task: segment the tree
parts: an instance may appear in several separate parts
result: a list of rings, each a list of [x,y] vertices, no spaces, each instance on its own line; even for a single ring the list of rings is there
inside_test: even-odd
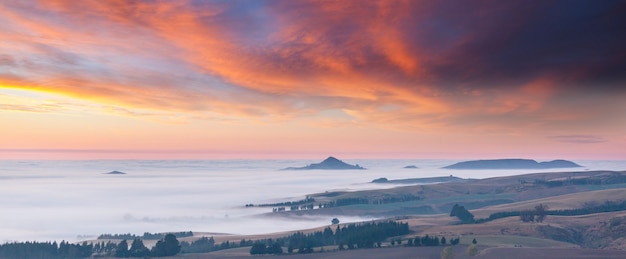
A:
[[[269,254],[282,254],[283,252],[282,246],[277,242],[275,242],[272,246],[267,249]]]
[[[117,246],[117,248],[115,252],[115,257],[126,257],[129,255],[128,252],[128,244],[126,239],[123,239]]]
[[[535,212],[532,210],[524,210],[520,211],[520,220],[524,222],[533,222],[535,219]]]
[[[165,246],[166,256],[172,256],[178,254],[180,251],[180,245],[175,235],[171,234],[167,234],[164,239]]]
[[[462,223],[474,223],[474,215],[472,214],[466,209],[462,206],[455,204],[452,209],[450,214],[451,218],[455,216],[460,219]]]
[[[473,245],[477,244],[477,240],[475,238],[472,240],[472,244],[475,244]]]
[[[340,221],[336,218],[333,218],[331,222],[334,226],[335,225],[339,224]]]
[[[449,216],[452,217],[453,217],[457,216],[459,209],[459,205],[457,204],[455,204],[452,209]]]
[[[548,210],[548,206],[546,205],[540,204],[536,206],[535,207],[535,220],[538,222],[543,222],[543,221],[547,215]]]
[[[478,255],[478,249],[476,245],[474,244],[470,245],[469,245],[466,251],[467,255],[471,256],[475,256]]]
[[[130,256],[135,257],[145,257],[149,254],[149,250],[144,244],[141,239],[137,238],[135,238],[128,252]]]
[[[446,245],[446,238],[444,237],[443,236],[440,240],[440,242],[442,245]]]
[[[334,234],[331,228],[330,227],[326,227],[323,232],[322,235],[324,240],[330,244],[335,244],[334,240],[335,242]]]
[[[453,259],[455,255],[454,254],[454,248],[452,246],[448,246],[444,248],[441,254],[441,258],[444,259]]]
[[[180,246],[179,242],[176,237],[176,236],[170,233],[165,236],[164,239],[159,240],[156,244],[154,248],[152,249],[151,254],[154,256],[171,256],[175,255],[180,252]]]
[[[159,240],[151,250],[150,254],[153,256],[158,257],[166,256],[165,253],[165,245],[163,240]]]
[[[414,246],[419,246],[421,245],[420,241],[421,243],[421,238],[418,236],[417,235],[414,239],[414,243],[413,241]]]
[[[261,241],[255,241],[250,250],[250,254],[253,255],[261,254],[265,254],[267,253],[265,244],[260,242]]]

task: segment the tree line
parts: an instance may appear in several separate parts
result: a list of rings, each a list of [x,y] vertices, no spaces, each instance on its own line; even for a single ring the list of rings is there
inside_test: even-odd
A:
[[[144,245],[142,240],[138,238],[134,239],[129,249],[126,239],[124,239],[119,243],[114,251],[114,256],[119,258],[134,257],[144,257],[151,256],[155,257],[172,256],[178,254],[180,251],[180,246],[179,242],[174,234],[166,234],[161,240],[157,241],[156,245],[151,249],[149,249]]]
[[[445,237],[439,237],[426,235],[424,236],[418,236],[411,238],[404,239],[400,238],[395,238],[390,240],[390,246],[409,246],[411,247],[424,246],[456,245],[460,243],[460,237],[452,238],[448,241]],[[265,240],[259,240],[255,241],[250,250],[250,254],[254,255],[263,254],[283,254],[284,252],[282,248],[286,241],[280,238],[276,240],[269,239]],[[302,240],[303,234],[301,233],[296,233],[295,236],[300,242],[304,241],[306,245],[301,245],[297,248],[294,248],[293,244],[289,243],[288,253],[292,253],[305,254],[314,252],[313,247],[325,246],[332,245],[330,244],[321,245],[318,241],[307,240],[310,242]],[[367,241],[372,239],[363,238],[365,239],[361,242],[350,243],[340,242],[338,245],[338,250],[365,248],[371,248],[382,247],[382,238],[375,242]],[[326,228],[323,233],[327,233],[328,237],[330,237],[331,228]],[[304,235],[304,237],[309,237],[312,235]],[[319,236],[319,234],[313,234],[313,236]],[[472,243],[476,244],[475,238]],[[294,238],[294,234],[292,236],[288,238]]]
[[[600,185],[617,184],[626,183],[626,176],[619,173],[614,172],[609,175],[592,177],[578,178],[569,177],[564,180],[554,180],[548,181],[536,179],[533,184],[539,185],[543,185],[550,188],[563,186],[570,185]]]
[[[337,226],[334,232],[330,227],[326,227],[323,231],[317,231],[307,234],[301,232],[297,232],[285,237],[274,239],[257,240],[253,245],[250,251],[251,254],[278,254],[283,253],[282,247],[286,245],[288,253],[312,253],[314,247],[329,246],[337,245],[339,249],[371,248],[390,237],[404,235],[409,233],[408,223],[399,223],[392,220],[387,222],[372,222],[356,224],[349,224],[342,226]]]
[[[552,210],[548,211],[548,215],[572,216],[600,213],[606,212],[610,212],[621,211],[626,210],[626,201],[619,202],[613,201],[605,201],[603,204],[595,206],[590,206],[582,208],[575,209],[561,210]]]
[[[438,238],[440,237],[426,235],[422,237],[418,236],[415,236],[417,237],[407,239],[407,243],[406,246],[434,246],[445,245],[449,244],[452,245],[456,245],[460,243],[460,239],[459,237],[455,238],[451,238],[449,241],[444,237]],[[402,244],[402,240],[397,240],[398,245]]]
[[[302,200],[296,201],[291,201],[275,203],[261,204],[256,205],[252,204],[247,204],[244,206],[248,207],[252,207],[256,206],[261,207],[269,207],[288,206],[293,206],[316,202],[315,201],[315,199],[309,196],[306,196],[306,198]]]
[[[0,258],[17,258],[48,259],[67,259],[97,257],[105,257],[109,256],[122,258],[131,257],[145,257],[149,256],[153,257],[172,256],[180,253],[180,245],[175,235],[171,234],[167,234],[160,240],[156,244],[152,249],[148,249],[140,238],[135,238],[129,248],[127,239],[125,239],[118,243],[109,241],[92,243],[84,242],[80,244],[74,244],[64,241],[58,244],[55,242],[17,242],[0,244]]]
[[[535,206],[533,210],[523,210],[519,212],[520,214],[520,219],[524,222],[543,222],[548,213],[548,206],[543,204],[540,204]]]
[[[243,239],[239,242],[233,242],[227,241],[220,243],[216,243],[213,237],[207,238],[208,237],[203,237],[192,242],[183,241],[179,244],[181,244],[181,253],[203,253],[210,252],[227,249],[242,247],[248,247],[253,245],[253,241]]]
[[[532,210],[513,211],[492,213],[489,217],[476,220],[473,222],[478,224],[502,218],[514,216],[519,216],[521,221],[528,222],[542,222],[547,215],[560,216],[576,216],[599,213],[621,211],[626,210],[626,201],[619,202],[613,201],[606,201],[599,205],[588,205],[582,208],[558,210],[548,210],[547,206],[542,204],[538,205]]]
[[[172,234],[179,238],[185,237],[189,237],[193,236],[193,232],[191,231],[185,231],[183,232],[160,233],[154,233],[146,232],[141,236],[136,235],[128,233],[126,234],[103,234],[99,235],[97,239],[121,239],[132,240],[136,239],[151,240],[156,240],[164,238],[166,234]]]
[[[353,197],[355,198],[341,198],[323,203],[315,203],[315,199],[309,196],[302,200],[296,201],[290,201],[274,203],[262,204],[257,205],[253,204],[245,204],[245,207],[274,207],[272,212],[280,212],[287,211],[288,207],[290,211],[305,210],[312,210],[316,207],[320,209],[325,208],[344,206],[362,204],[373,204],[378,205],[392,203],[412,201],[421,199],[421,197],[409,194],[392,196],[373,199]],[[326,196],[340,195],[338,193],[331,193]]]
[[[53,259],[60,258],[83,258],[92,256],[93,245],[88,243],[74,244],[64,241],[58,244],[55,242],[38,242],[34,241],[32,242],[17,242],[1,244],[0,247],[0,258],[22,258],[45,259],[49,258]]]

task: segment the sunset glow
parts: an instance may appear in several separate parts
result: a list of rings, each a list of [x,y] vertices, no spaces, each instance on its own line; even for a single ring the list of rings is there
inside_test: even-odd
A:
[[[0,3],[0,159],[139,159],[322,158],[331,154],[345,158],[447,158],[626,159],[626,35],[624,31],[626,4],[622,1],[481,1],[217,1],[32,1]]]

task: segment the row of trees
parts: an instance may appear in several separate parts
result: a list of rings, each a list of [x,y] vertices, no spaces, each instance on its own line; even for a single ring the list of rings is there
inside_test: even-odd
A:
[[[476,220],[475,223],[482,223],[505,217],[519,216],[521,221],[528,222],[542,222],[548,215],[561,216],[575,216],[599,213],[607,212],[622,211],[626,210],[626,201],[618,202],[610,201],[606,201],[602,204],[598,205],[596,204],[588,205],[582,208],[559,210],[549,210],[548,206],[541,204],[536,206],[533,210],[513,211],[492,213],[489,217]],[[539,206],[543,208],[536,208]]]
[[[133,241],[129,249],[128,244],[126,239],[123,240],[112,249],[113,253],[113,256],[120,258],[133,257],[145,257],[150,256],[155,257],[172,256],[178,254],[180,251],[180,246],[179,242],[174,234],[166,234],[161,240],[157,241],[156,245],[152,249],[148,249],[143,243],[142,239],[136,238]],[[111,255],[111,250],[109,250],[107,254],[106,250],[104,254],[97,254],[104,256]]]
[[[194,236],[192,231],[186,231],[184,232],[161,233],[154,233],[146,232],[141,236],[135,235],[130,233],[124,234],[102,234],[96,239],[121,239],[132,240],[136,239],[151,240],[156,240],[163,239],[166,235],[167,234],[172,234],[174,235],[178,238]]]
[[[390,196],[384,197],[371,200],[366,198],[341,198],[325,203],[319,203],[315,206],[315,199],[309,196],[302,200],[296,201],[291,201],[267,204],[261,204],[257,205],[251,204],[246,204],[245,207],[252,207],[256,206],[261,207],[274,207],[272,212],[279,212],[286,211],[287,206],[291,211],[304,210],[312,210],[317,206],[318,209],[334,207],[362,204],[374,204],[378,205],[382,204],[402,202],[412,201],[421,199],[421,197],[409,194],[404,194],[406,195]]]
[[[454,248],[452,246],[448,246],[442,250],[441,257],[443,259],[453,259],[455,256],[454,252]],[[468,246],[465,253],[469,256],[473,256],[471,257],[478,255],[478,249],[476,245],[474,244]]]
[[[127,240],[125,239],[118,243],[110,242],[90,243],[84,242],[81,244],[74,244],[64,241],[58,244],[55,242],[21,242],[7,243],[0,245],[0,258],[31,258],[36,259],[40,258],[45,259],[68,258],[87,258],[95,256],[102,257],[107,256],[111,256],[123,258],[128,257],[145,257],[150,256],[154,257],[171,256],[180,252],[180,245],[175,235],[171,234],[166,234],[163,239],[159,240],[153,248],[149,249],[144,245],[142,240],[138,238],[134,239],[129,249]]]
[[[455,245],[459,244],[461,238],[452,238],[448,241],[445,237],[438,238],[440,237],[426,235],[422,237],[418,236],[404,240],[401,238],[395,238],[390,241],[391,246],[408,246],[412,247],[417,246],[426,246]],[[283,254],[282,246],[286,241],[282,239],[275,240],[269,239],[267,240],[261,240],[254,242],[250,251],[251,255],[264,254]],[[343,243],[339,243],[338,249],[340,250],[362,248],[382,247],[382,242],[378,241],[369,246],[366,240],[361,247],[359,244]],[[288,253],[298,253],[300,254],[313,253],[313,248],[318,246],[309,243],[305,246],[301,246],[295,249],[291,243],[288,249]],[[323,232],[326,232],[329,237],[330,235],[329,228]],[[302,238],[302,235],[296,235],[296,239]],[[476,244],[476,240],[474,239],[472,244]],[[294,238],[294,236],[290,236],[289,238]]]
[[[240,247],[248,247],[253,245],[253,241],[249,240],[242,239],[239,243],[235,242],[226,241],[219,244],[216,243],[213,237],[207,238],[208,237],[203,237],[190,243],[185,241],[180,242],[181,248],[181,253],[203,253],[221,250]]]
[[[252,246],[250,252],[250,254],[254,255],[261,254],[282,254],[283,252],[282,246],[277,242],[274,242],[274,243],[270,245],[266,245],[266,244],[259,241],[256,241]]]
[[[31,258],[35,259],[42,258],[49,258],[53,259],[58,258],[80,258],[91,257],[94,245],[89,243],[76,244],[72,244],[63,240],[59,245],[55,242],[17,242],[1,244],[0,247],[0,258]]]
[[[293,206],[306,204],[315,202],[315,199],[309,196],[306,196],[306,198],[302,200],[296,201],[291,201],[275,203],[265,204],[259,204],[255,206],[262,207],[269,207],[288,206]],[[253,207],[256,205],[252,204],[247,204],[244,206],[249,207]]]
[[[257,254],[263,251],[267,253],[278,253],[277,247],[288,246],[288,253],[312,253],[314,247],[338,245],[340,249],[370,248],[390,237],[404,235],[409,233],[408,223],[399,223],[392,220],[387,222],[375,222],[356,224],[350,224],[336,227],[335,232],[328,226],[324,230],[306,234],[299,232],[274,240],[270,239],[256,241],[251,250],[251,254]]]
[[[605,201],[604,204],[587,206],[583,208],[564,210],[555,210],[547,211],[548,215],[572,216],[573,216],[590,214],[608,212],[621,211],[626,210],[626,201],[619,202],[611,201]]]
[[[392,203],[405,202],[410,201],[421,200],[421,197],[409,194],[404,194],[406,195],[393,196],[383,197],[373,201],[373,204],[385,204]]]
[[[619,173],[612,173],[609,175],[604,175],[591,177],[579,178],[568,177],[567,179],[563,180],[554,180],[548,181],[536,179],[533,184],[542,185],[550,188],[555,187],[559,187],[569,185],[598,185],[617,184],[626,183],[626,176]]]
[[[452,238],[448,241],[445,237],[441,237],[441,238],[434,236],[429,236],[427,235],[423,237],[417,236],[416,237],[411,239],[407,239],[407,241],[406,245],[409,246],[432,246],[447,245],[448,243],[451,245],[455,245],[459,244],[460,240],[460,238]],[[402,240],[398,240],[397,243],[401,245]]]
[[[520,211],[520,219],[524,222],[543,222],[543,221],[547,215],[548,211],[548,206],[546,205],[540,204],[536,206],[535,206],[533,210],[524,210]]]

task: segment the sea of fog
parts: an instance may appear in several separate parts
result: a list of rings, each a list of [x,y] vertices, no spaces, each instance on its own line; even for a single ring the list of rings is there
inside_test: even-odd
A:
[[[321,161],[307,160],[216,160],[172,161],[120,160],[70,161],[32,161],[0,160],[0,242],[19,241],[42,241],[61,240],[76,241],[92,239],[103,233],[131,233],[185,231],[244,234],[257,234],[308,228],[329,225],[332,217],[326,216],[288,219],[277,217],[264,217],[258,215],[271,212],[271,208],[246,208],[245,204],[257,204],[301,200],[308,194],[337,190],[353,191],[369,189],[390,188],[395,186],[368,183],[381,176],[391,179],[415,178],[453,175],[464,178],[483,178],[539,172],[539,170],[449,170],[440,168],[459,161],[453,160],[371,160],[344,159],[346,163],[362,165],[366,170],[327,171],[323,170],[299,171],[282,171],[281,168],[303,166]],[[574,161],[584,168],[548,171],[612,170],[626,170],[626,161]],[[368,216],[358,217],[337,216],[343,223],[374,219]],[[122,171],[126,175],[114,175],[104,174],[113,170]],[[403,169],[409,165],[414,165],[420,169]]]

